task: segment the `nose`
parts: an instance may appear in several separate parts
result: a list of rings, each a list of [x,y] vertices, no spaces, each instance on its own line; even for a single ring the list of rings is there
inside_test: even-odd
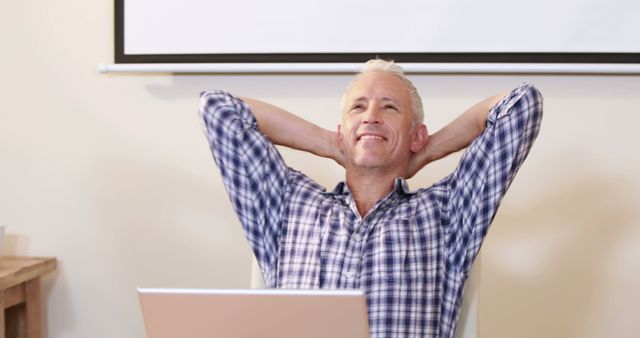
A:
[[[363,125],[364,124],[381,124],[382,122],[381,117],[381,113],[379,109],[373,105],[371,105],[364,113],[362,120]]]

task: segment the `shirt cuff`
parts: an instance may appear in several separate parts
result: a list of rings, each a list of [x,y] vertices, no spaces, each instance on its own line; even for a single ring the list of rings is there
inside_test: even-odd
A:
[[[200,92],[201,102],[200,110],[202,115],[209,115],[211,119],[218,120],[227,127],[232,127],[227,123],[241,123],[237,127],[250,128],[257,128],[257,121],[250,108],[244,101],[223,90],[213,90]]]
[[[521,85],[514,89],[510,92],[500,101],[496,105],[490,109],[489,115],[487,119],[487,124],[492,125],[496,123],[496,121],[506,116],[509,116],[511,112],[511,107],[517,102],[525,95],[532,92],[532,91],[536,90],[534,86],[530,84],[526,83],[522,83]]]

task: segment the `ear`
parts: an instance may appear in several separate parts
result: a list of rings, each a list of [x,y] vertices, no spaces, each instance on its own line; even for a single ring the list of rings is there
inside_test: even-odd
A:
[[[412,152],[416,153],[422,150],[426,145],[429,137],[427,128],[424,123],[420,123],[419,125],[415,127],[412,133],[412,140],[410,148]]]

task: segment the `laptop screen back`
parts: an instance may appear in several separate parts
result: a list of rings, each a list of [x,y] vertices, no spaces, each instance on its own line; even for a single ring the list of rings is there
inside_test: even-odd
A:
[[[366,303],[366,298],[361,290],[295,290],[273,289],[225,290],[181,289],[138,289],[147,334],[149,338],[202,338],[206,337],[241,338],[368,338],[369,334]]]

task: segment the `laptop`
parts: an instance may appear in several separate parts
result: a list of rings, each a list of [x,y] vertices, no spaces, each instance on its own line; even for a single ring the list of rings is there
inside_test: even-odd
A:
[[[309,338],[370,338],[365,294],[359,290],[298,290],[276,289],[162,289],[138,288],[139,296],[146,330],[148,338]]]

